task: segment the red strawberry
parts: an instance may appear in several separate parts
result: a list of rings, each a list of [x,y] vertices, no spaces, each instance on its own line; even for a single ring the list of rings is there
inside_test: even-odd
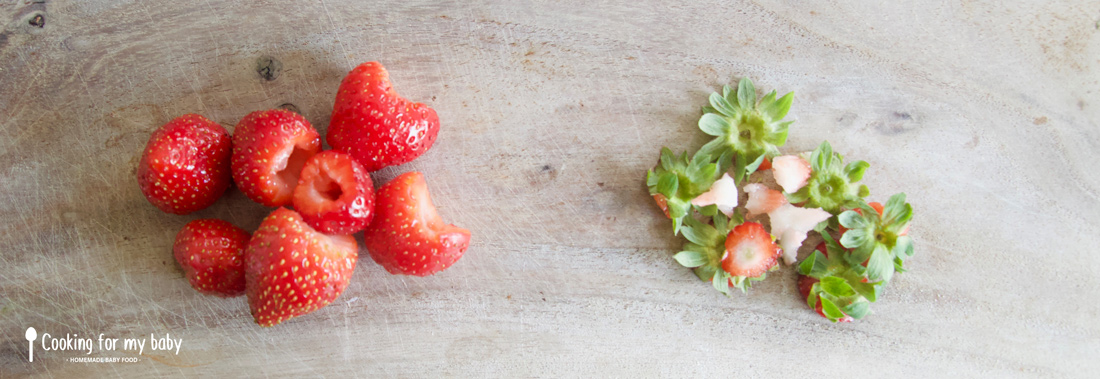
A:
[[[297,212],[284,208],[278,208],[265,218],[249,242],[245,255],[245,274],[248,302],[256,324],[266,327],[273,326],[294,317],[309,313],[327,305],[340,295],[348,285],[356,264],[358,247],[354,238],[350,236],[331,236],[320,233],[305,223]]]
[[[267,206],[281,206],[290,202],[294,188],[298,183],[299,175],[306,160],[321,150],[320,137],[308,121],[298,114],[287,110],[277,110],[257,111],[247,115],[236,125],[233,135],[232,173],[237,186],[252,200]]]
[[[202,293],[223,297],[232,297],[242,295],[245,290],[244,265],[244,249],[251,236],[245,231],[225,221],[217,219],[200,219],[189,222],[177,235],[173,248],[174,257],[183,269],[192,287]]]
[[[671,218],[667,204],[667,197],[662,194],[659,193],[651,195],[659,207],[667,218]]]
[[[392,87],[386,70],[379,62],[366,62],[353,69],[343,80],[339,88],[326,138],[334,150],[346,152],[360,162],[367,170],[372,172],[388,166],[404,164],[418,157],[431,148],[441,127],[436,112],[424,104],[412,102],[398,95]]]
[[[399,176],[380,188],[376,198],[376,215],[365,233],[365,244],[372,258],[392,274],[424,276],[431,275],[447,268],[460,258],[468,247],[471,235],[468,230],[443,222],[432,203],[423,175],[418,172],[409,172]]]
[[[777,259],[781,253],[780,249],[773,241],[772,237],[761,224],[753,222],[746,222],[732,229],[725,240],[726,253],[721,262],[723,270],[734,276],[758,277],[777,264]]]
[[[150,203],[165,212],[177,214],[186,214],[206,208],[215,202],[231,184],[229,162],[231,146],[230,137],[223,127],[199,115],[187,114],[172,120],[155,131],[149,139],[138,166],[137,176],[140,189]]]
[[[302,169],[298,184],[294,191],[293,202],[294,207],[308,224],[319,231],[326,234],[349,235],[365,228],[373,217],[374,203],[374,189],[369,173],[357,162],[346,154],[330,150],[319,153],[310,158]]]

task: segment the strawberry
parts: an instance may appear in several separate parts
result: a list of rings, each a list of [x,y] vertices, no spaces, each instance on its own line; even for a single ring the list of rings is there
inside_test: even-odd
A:
[[[374,190],[370,175],[360,164],[346,154],[334,151],[324,151],[308,159],[301,171],[298,184],[294,191],[292,203],[308,225],[325,234],[349,235],[365,228],[373,217],[374,203]]]
[[[375,217],[365,232],[365,244],[373,260],[384,267],[389,273],[421,276],[432,275],[447,268],[460,258],[468,247],[471,235],[468,230],[443,222],[432,203],[423,175],[418,172],[409,172],[399,176],[383,186],[377,192]]]
[[[748,199],[744,207],[748,212],[747,216],[751,218],[757,215],[770,213],[788,202],[786,197],[779,191],[768,188],[762,184],[756,183],[752,183],[744,186],[744,190],[748,195]]]
[[[747,222],[733,228],[727,236],[725,241],[726,253],[721,262],[722,269],[732,276],[758,277],[776,265],[781,252],[778,246],[774,243],[771,235],[765,230],[761,224],[753,222]]]
[[[232,173],[237,186],[251,199],[266,206],[283,206],[291,201],[293,190],[297,186],[301,170],[307,159],[321,150],[319,135],[307,120],[297,113],[280,109],[270,110],[253,112],[245,116],[237,125],[233,134]]]
[[[256,323],[265,327],[273,326],[289,319],[309,313],[327,305],[340,295],[348,285],[356,264],[358,247],[354,238],[350,236],[333,236],[322,234],[306,224],[297,212],[284,208],[278,208],[264,219],[248,244],[245,256],[245,270],[246,290],[250,309]]]
[[[360,162],[367,170],[372,172],[388,166],[404,164],[417,158],[432,147],[440,128],[438,116],[433,109],[421,103],[412,102],[398,95],[391,85],[387,70],[379,62],[366,62],[353,69],[343,80],[338,90],[332,115],[326,138],[333,149],[347,153]]]
[[[809,162],[798,156],[794,155],[787,155],[776,157],[773,162],[773,173],[776,184],[783,188],[784,192],[793,193],[805,186],[811,175],[811,168]]]
[[[245,290],[244,263],[244,249],[251,237],[247,232],[225,221],[217,219],[200,219],[189,222],[177,235],[173,248],[174,257],[184,271],[192,287],[202,293],[223,297],[232,297],[242,295]]]
[[[199,115],[187,114],[172,120],[155,131],[150,138],[143,152],[137,171],[139,187],[147,200],[162,211],[177,214],[186,214],[206,208],[215,202],[231,184],[229,165],[231,145],[230,137],[223,127]]]

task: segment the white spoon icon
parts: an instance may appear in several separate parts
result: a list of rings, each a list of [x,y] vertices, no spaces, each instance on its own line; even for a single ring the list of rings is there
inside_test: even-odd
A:
[[[29,361],[33,363],[33,342],[37,337],[37,332],[33,327],[29,327],[26,332],[26,338],[29,342]]]

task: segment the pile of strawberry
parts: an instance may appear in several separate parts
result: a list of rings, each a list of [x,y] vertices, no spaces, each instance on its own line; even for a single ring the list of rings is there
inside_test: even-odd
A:
[[[351,235],[363,230],[365,245],[372,259],[392,274],[428,276],[448,268],[462,256],[471,241],[468,230],[443,222],[432,203],[423,174],[407,171],[375,191],[370,172],[411,161],[431,148],[441,127],[435,111],[423,104],[409,101],[395,93],[384,66],[370,61],[355,68],[341,81],[326,138],[333,149],[323,152],[319,134],[303,116],[286,110],[267,110],[250,113],[237,124],[231,137],[223,127],[193,113],[173,119],[152,134],[136,171],[141,191],[152,204],[167,213],[186,214],[211,206],[233,183],[252,201],[275,208],[252,235],[226,221],[214,219],[192,220],[178,234],[172,251],[194,289],[206,294],[228,297],[246,294],[253,319],[261,326],[272,326],[328,305],[347,288],[358,258],[358,244]]]
[[[736,89],[725,86],[722,93],[712,93],[698,124],[703,133],[716,137],[689,157],[687,151],[677,156],[663,147],[658,165],[647,173],[648,190],[666,217],[672,220],[673,235],[681,235],[688,241],[674,259],[728,296],[730,286],[745,291],[755,282],[764,280],[768,272],[777,269],[780,257],[787,264],[795,264],[798,251],[812,230],[825,240],[798,265],[798,288],[810,308],[834,322],[848,322],[865,316],[895,272],[903,272],[903,262],[914,254],[912,239],[907,235],[913,211],[903,192],[890,197],[885,204],[864,201],[871,191],[859,183],[870,164],[861,160],[846,164],[826,141],[812,152],[783,156],[778,149],[786,142],[791,121],[784,121],[793,100],[792,92],[777,98],[775,90],[758,99],[752,81],[743,78]],[[748,197],[742,207],[740,187]]]

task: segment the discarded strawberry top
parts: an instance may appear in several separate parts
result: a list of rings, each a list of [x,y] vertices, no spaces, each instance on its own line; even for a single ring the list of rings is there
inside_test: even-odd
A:
[[[777,98],[775,90],[758,99],[754,84],[746,77],[734,88],[725,85],[721,93],[712,93],[697,124],[703,133],[716,137],[691,155],[687,151],[675,156],[669,148],[662,148],[657,166],[647,172],[646,182],[651,196],[672,224],[672,233],[685,238],[684,248],[673,258],[726,295],[730,286],[746,292],[753,283],[766,279],[767,272],[777,270],[779,256],[787,265],[797,262],[797,253],[812,231],[827,241],[799,264],[799,288],[809,307],[832,322],[845,322],[865,317],[894,273],[903,271],[903,261],[913,256],[913,239],[907,235],[913,212],[903,193],[892,195],[885,206],[875,207],[864,200],[870,192],[867,186],[858,183],[870,165],[865,160],[848,163],[825,141],[811,153],[781,155],[780,148],[785,144],[792,121],[784,120],[793,101],[793,92]],[[772,182],[752,173],[771,170]],[[749,196],[744,205],[738,204],[739,188]],[[767,214],[768,229],[761,223]]]

